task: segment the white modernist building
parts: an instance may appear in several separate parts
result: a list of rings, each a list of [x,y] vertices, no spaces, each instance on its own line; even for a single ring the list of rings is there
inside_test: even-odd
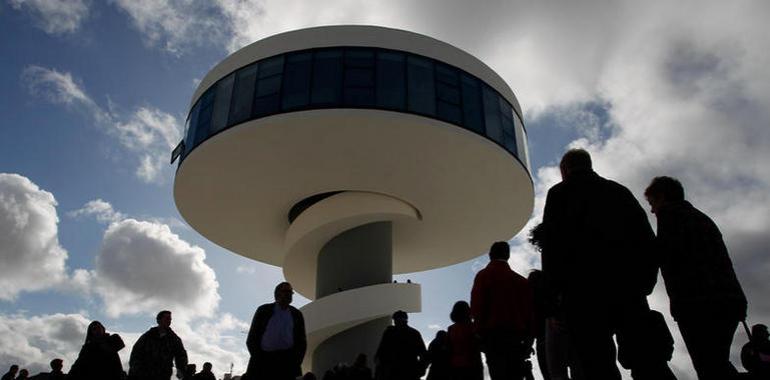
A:
[[[372,355],[391,314],[397,310],[420,312],[421,297],[419,284],[392,283],[392,274],[427,270],[466,261],[484,253],[492,241],[511,238],[523,227],[533,208],[533,188],[520,106],[508,85],[485,64],[464,51],[429,37],[399,30],[365,26],[326,26],[279,34],[254,43],[230,55],[208,73],[193,94],[184,141],[173,152],[180,160],[173,191],[179,211],[192,227],[218,245],[244,256],[280,267],[297,292],[314,301],[303,307],[309,345],[304,366],[320,374],[337,362],[351,362],[359,351]]]

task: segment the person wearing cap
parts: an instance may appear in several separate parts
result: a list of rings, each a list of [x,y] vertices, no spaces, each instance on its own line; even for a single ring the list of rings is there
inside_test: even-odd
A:
[[[408,314],[400,309],[393,314],[394,325],[386,327],[375,355],[375,362],[377,363],[376,376],[377,380],[416,380],[423,376],[425,370],[426,348],[423,340],[419,332],[408,325]]]

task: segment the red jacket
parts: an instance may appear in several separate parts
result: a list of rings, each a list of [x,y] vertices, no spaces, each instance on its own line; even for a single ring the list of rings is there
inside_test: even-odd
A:
[[[533,298],[531,289],[526,279],[512,270],[506,261],[500,260],[493,260],[476,275],[471,294],[471,313],[478,332],[482,334],[490,330],[512,330],[523,338],[533,337],[534,325]]]

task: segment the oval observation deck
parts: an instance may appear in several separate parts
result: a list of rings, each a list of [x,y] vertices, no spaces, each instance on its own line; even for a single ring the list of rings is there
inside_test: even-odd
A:
[[[310,299],[324,298],[323,303],[306,305],[308,313],[321,316],[326,307],[373,292],[418,292],[420,288],[383,285],[392,274],[421,271],[458,263],[482,255],[493,241],[510,239],[524,226],[532,210],[534,194],[530,173],[526,134],[518,102],[506,82],[481,61],[458,48],[426,36],[400,30],[367,26],[327,26],[284,33],[255,42],[224,59],[203,78],[192,99],[183,141],[175,152],[180,160],[174,184],[174,197],[181,215],[198,232],[229,251],[283,268],[285,276],[300,294]],[[343,275],[337,261],[351,259],[350,242],[362,236],[376,236],[388,247],[373,262],[383,263],[382,273],[371,273],[377,281],[352,280],[338,292],[333,279]],[[387,316],[397,304],[382,310],[356,306],[355,318],[339,323],[308,320],[313,345],[351,326]],[[343,239],[334,239],[363,225],[373,225],[371,232],[356,232]],[[417,312],[414,295],[404,309]]]

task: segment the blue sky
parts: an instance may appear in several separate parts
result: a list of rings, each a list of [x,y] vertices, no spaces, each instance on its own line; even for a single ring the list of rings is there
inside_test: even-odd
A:
[[[89,320],[100,319],[110,331],[122,333],[129,345],[153,323],[154,313],[163,308],[174,310],[175,326],[195,361],[211,360],[218,374],[234,363],[237,372],[245,367],[244,331],[256,305],[270,301],[273,286],[283,278],[279,269],[246,259],[217,247],[188,227],[176,211],[171,192],[174,168],[166,162],[180,132],[192,91],[210,67],[241,46],[279,32],[318,25],[354,23],[380,25],[420,32],[465,49],[487,63],[509,83],[524,109],[537,196],[531,224],[539,220],[546,190],[560,179],[554,165],[569,145],[590,149],[599,173],[626,184],[638,197],[653,175],[672,175],[681,178],[693,203],[713,217],[725,235],[739,277],[750,300],[750,323],[770,321],[770,302],[766,301],[770,215],[770,43],[763,18],[770,10],[763,1],[616,2],[438,1],[332,1],[271,0],[163,1],[11,0],[0,2],[0,132],[0,361],[0,368],[14,361],[38,371],[54,356],[65,357],[65,369],[75,358]],[[410,317],[427,341],[447,323],[452,302],[468,298],[473,275],[487,260],[483,257],[450,267],[403,276],[423,285],[423,312]],[[519,237],[513,238],[512,266],[522,274],[539,265],[539,258]],[[681,379],[695,378],[675,324],[668,319],[678,343],[673,364]],[[667,299],[660,285],[650,300],[655,308],[667,313]],[[746,340],[739,330],[736,345]],[[127,361],[129,348],[120,355]]]

